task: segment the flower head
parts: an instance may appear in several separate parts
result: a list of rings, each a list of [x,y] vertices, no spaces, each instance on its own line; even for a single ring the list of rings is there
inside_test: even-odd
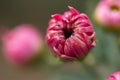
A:
[[[42,47],[42,40],[41,35],[34,27],[34,26],[28,24],[24,24],[19,26],[18,26],[14,29],[9,31],[5,34],[3,36],[2,42],[3,46],[2,49],[3,47],[3,52],[5,57],[10,63],[18,65],[22,65],[26,64],[30,61],[36,56],[38,55],[38,51],[40,51]]]
[[[93,29],[92,25],[89,19],[86,14],[81,13],[81,14],[75,9],[74,8],[69,6],[70,11],[65,12],[63,15],[59,14],[56,14],[52,15],[52,19],[49,22],[49,24],[46,35],[46,39],[47,43],[50,48],[54,53],[56,56],[63,60],[79,60],[84,58],[88,53],[96,44],[94,39],[95,33]]]
[[[120,80],[120,72],[116,72],[112,74],[105,80]]]
[[[112,30],[120,31],[120,0],[101,0],[96,8],[94,16],[97,22],[105,28]]]

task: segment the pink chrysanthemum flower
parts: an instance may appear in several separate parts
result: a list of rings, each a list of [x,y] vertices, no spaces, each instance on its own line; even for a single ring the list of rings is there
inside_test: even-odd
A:
[[[98,23],[102,26],[107,29],[118,31],[120,31],[120,0],[101,0],[96,8],[94,15],[95,18]]]
[[[120,72],[116,72],[112,74],[105,80],[120,80]]]
[[[18,26],[14,29],[9,31],[5,34],[3,36],[2,41],[3,47],[2,47],[4,55],[7,60],[8,61],[13,64],[18,65],[24,65],[30,62],[33,58],[37,56],[39,51],[41,50],[42,46],[42,40],[41,35],[34,27],[34,26],[28,24],[25,24]]]
[[[49,24],[46,35],[46,40],[49,47],[55,54],[57,56],[61,59],[64,60],[80,60],[84,58],[88,53],[96,44],[94,39],[95,33],[93,29],[92,25],[89,19],[86,14],[81,13],[81,14],[75,9],[74,8],[69,6],[70,11],[65,12],[63,15],[59,14],[56,14],[52,15],[52,19],[49,22]]]

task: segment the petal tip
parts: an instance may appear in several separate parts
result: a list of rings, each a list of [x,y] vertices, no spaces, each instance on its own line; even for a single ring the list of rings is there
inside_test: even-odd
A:
[[[60,14],[53,14],[55,15],[51,15],[51,17],[59,21],[60,20],[62,20],[62,15]]]
[[[68,7],[72,13],[76,14],[80,14],[79,13],[74,7],[70,6],[68,6]]]

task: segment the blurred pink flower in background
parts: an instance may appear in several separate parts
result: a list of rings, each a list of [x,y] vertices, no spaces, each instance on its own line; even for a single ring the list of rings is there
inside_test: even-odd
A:
[[[120,72],[116,72],[112,74],[105,80],[120,80]]]
[[[41,50],[42,46],[43,42],[42,44],[42,40],[41,33],[37,30],[36,30],[34,26],[27,24],[22,24],[24,25],[17,26],[15,29],[11,30],[10,30],[4,34],[2,38],[2,42],[3,46],[2,45],[3,53],[4,55],[7,60],[8,61],[13,64],[20,66],[20,65],[24,65],[28,63],[35,57],[38,55],[40,50]]]
[[[83,13],[80,14],[77,10],[72,7],[69,6],[70,11],[65,12],[63,15],[59,14],[56,14],[52,15],[52,18],[49,22],[49,24],[46,35],[46,40],[49,47],[55,54],[58,57],[63,60],[80,60],[84,58],[88,53],[96,44],[94,39],[95,35],[95,33],[93,29],[93,27],[87,15]]]
[[[120,31],[120,0],[100,0],[100,1],[97,7],[96,8],[94,15],[95,18],[98,23],[105,28],[112,30],[115,30]]]

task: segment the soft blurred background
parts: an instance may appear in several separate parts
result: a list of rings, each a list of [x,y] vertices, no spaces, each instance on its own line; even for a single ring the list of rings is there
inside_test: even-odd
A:
[[[105,80],[106,77],[110,74],[116,71],[120,70],[120,56],[119,43],[118,36],[112,33],[106,31],[100,28],[94,21],[93,16],[93,12],[99,1],[100,0],[0,0],[0,34],[2,34],[5,30],[9,28],[13,28],[18,25],[23,24],[32,24],[42,31],[43,36],[45,36],[46,29],[48,25],[48,22],[51,17],[52,14],[57,13],[63,13],[63,12],[68,10],[68,5],[74,7],[81,12],[86,13],[92,21],[94,28],[96,32],[96,39],[97,45],[90,53],[82,62],[62,62],[53,56],[51,52],[48,48],[46,44],[44,44],[44,48],[41,54],[41,59],[38,59],[36,63],[35,63],[31,66],[21,69],[15,67],[7,63],[7,62],[4,58],[1,50],[0,59],[0,80]]]

